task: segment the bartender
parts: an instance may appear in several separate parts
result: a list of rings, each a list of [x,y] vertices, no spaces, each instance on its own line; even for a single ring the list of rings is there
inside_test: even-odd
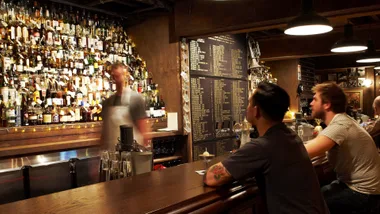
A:
[[[103,125],[101,138],[102,148],[109,150],[115,150],[115,146],[118,142],[118,138],[120,137],[120,125],[128,125],[133,127],[134,137],[138,144],[149,147],[150,140],[146,134],[149,130],[145,108],[145,102],[143,98],[139,93],[132,91],[128,85],[129,73],[126,67],[121,63],[117,63],[112,65],[110,72],[111,77],[114,81],[116,85],[116,93],[111,96],[103,102],[102,116],[103,118]]]

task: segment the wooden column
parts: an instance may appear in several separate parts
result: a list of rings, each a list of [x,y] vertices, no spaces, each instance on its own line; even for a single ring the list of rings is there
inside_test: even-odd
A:
[[[364,88],[363,93],[363,113],[371,117],[375,116],[374,115],[374,112],[372,106],[374,98],[375,98],[376,88],[375,83],[376,85],[374,70],[373,66],[365,69],[366,75],[366,79],[368,79],[372,80],[373,84],[369,87],[368,88]]]
[[[299,60],[297,59],[290,59],[292,60],[287,60],[275,61],[267,62],[266,65],[270,67],[270,71],[271,71],[274,77],[278,79],[278,85],[286,90],[290,97],[290,110],[294,112],[298,112],[299,110],[299,100],[297,96],[297,87],[299,82],[298,79],[298,74],[297,70],[299,62]]]
[[[182,105],[180,77],[179,50],[179,42],[171,43],[169,41],[169,16],[162,16],[154,19],[150,19],[138,25],[128,28],[128,34],[135,43],[140,56],[140,57],[146,61],[148,71],[152,73],[153,82],[158,83],[159,94],[163,96],[163,99],[166,105],[166,112],[178,112],[178,126],[179,130],[182,130]]]

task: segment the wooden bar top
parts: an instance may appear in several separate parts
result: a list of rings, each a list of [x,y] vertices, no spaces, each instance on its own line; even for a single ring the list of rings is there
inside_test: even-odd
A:
[[[0,206],[1,213],[4,213],[94,213],[188,213],[229,197],[237,193],[243,194],[255,194],[259,191],[252,181],[243,186],[234,185],[218,189],[204,186],[202,181],[203,177],[194,171],[205,169],[205,163],[202,161],[198,161],[163,170],[140,175],[129,178],[116,180],[92,185],[52,194],[29,199]],[[216,157],[210,164],[220,161],[226,157]]]

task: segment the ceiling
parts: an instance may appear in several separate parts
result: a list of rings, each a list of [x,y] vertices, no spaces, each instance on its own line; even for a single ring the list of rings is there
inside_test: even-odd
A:
[[[162,14],[166,14],[172,11],[174,7],[175,0],[83,0],[79,1],[75,0],[51,0],[49,1],[63,4],[85,9],[92,11],[110,15],[116,18],[121,18],[124,24],[128,25],[132,25],[140,22],[149,17],[156,16]]]
[[[354,31],[356,27],[357,28],[364,28],[362,27],[369,28],[379,28],[380,26],[380,13],[378,14],[372,15],[368,15],[357,17],[345,17],[331,18],[330,20],[331,24],[334,28],[335,32],[339,31],[343,32],[343,28],[345,24],[350,23],[355,26],[354,27]],[[284,34],[284,33],[286,26],[287,25],[284,25],[278,28],[252,32],[250,32],[251,37],[252,35],[255,39],[259,40],[277,37],[283,37],[288,36]]]

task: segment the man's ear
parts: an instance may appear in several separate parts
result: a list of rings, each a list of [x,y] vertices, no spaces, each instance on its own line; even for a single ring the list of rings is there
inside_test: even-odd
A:
[[[329,111],[331,107],[331,103],[329,102],[323,104],[322,105],[325,111],[326,110],[327,111],[328,109]]]
[[[261,109],[257,106],[253,107],[255,108],[254,115],[254,117],[258,119],[261,115]]]

